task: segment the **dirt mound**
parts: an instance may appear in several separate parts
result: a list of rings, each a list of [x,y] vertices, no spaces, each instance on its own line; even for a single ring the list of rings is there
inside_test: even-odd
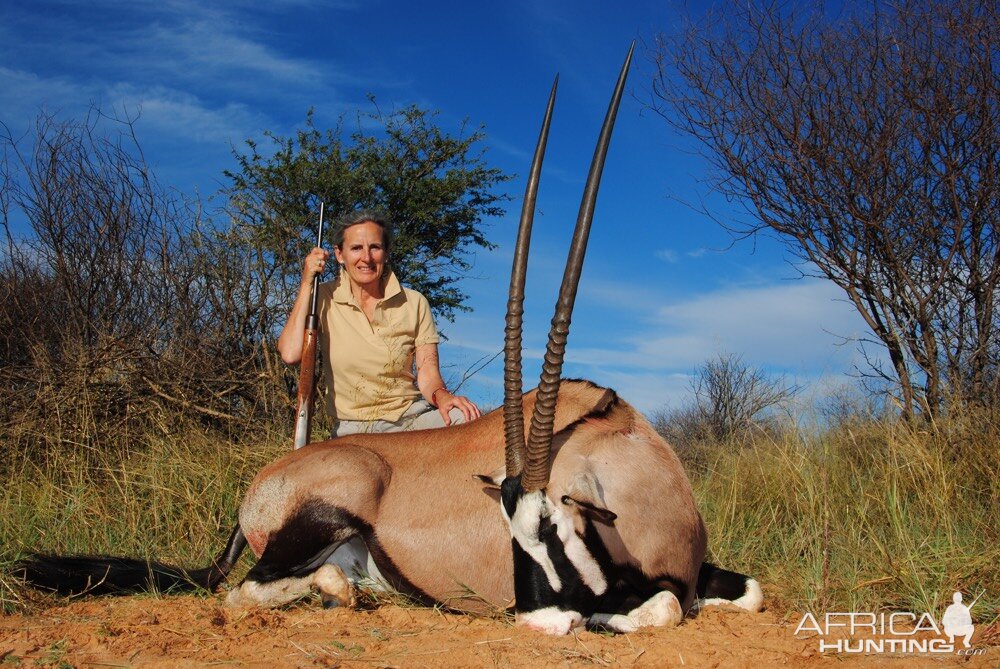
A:
[[[714,667],[829,666],[834,657],[819,654],[816,639],[795,638],[796,621],[783,621],[773,613],[749,614],[735,610],[711,609],[673,629],[656,629],[614,636],[585,631],[556,639],[511,626],[510,619],[497,620],[444,613],[433,609],[384,606],[369,611],[325,610],[309,603],[283,610],[232,610],[222,607],[220,598],[178,597],[135,597],[81,601],[50,608],[33,615],[16,615],[0,618],[0,664],[7,666],[132,666],[187,667],[222,663],[256,667],[350,666],[383,667],[543,667],[547,666]],[[850,663],[896,667],[946,665],[960,660],[955,656],[837,657]],[[967,667],[996,666],[1000,653],[996,647],[963,663]]]

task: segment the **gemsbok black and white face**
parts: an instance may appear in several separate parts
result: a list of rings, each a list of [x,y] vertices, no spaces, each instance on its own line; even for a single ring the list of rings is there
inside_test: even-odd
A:
[[[646,599],[639,598],[634,606],[625,606],[636,583],[620,583],[618,572],[599,536],[597,525],[613,526],[617,514],[564,495],[557,504],[542,489],[526,493],[521,487],[519,477],[510,477],[501,482],[501,498],[503,513],[511,531],[517,624],[551,635],[564,635],[584,625],[619,632],[631,632],[643,626],[677,625],[684,615],[681,603],[671,590],[659,590]]]
[[[526,492],[522,487],[520,476],[506,478],[501,484],[501,508],[511,530],[517,622],[530,628],[556,635],[565,634],[584,623],[608,589],[608,578],[596,555],[601,547],[599,543],[588,546],[584,536],[578,535],[574,518],[564,507],[568,501],[552,502],[544,489]]]

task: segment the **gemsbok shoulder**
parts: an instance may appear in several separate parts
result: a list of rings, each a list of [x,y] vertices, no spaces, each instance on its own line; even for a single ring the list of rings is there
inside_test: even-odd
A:
[[[355,605],[355,577],[330,558],[341,545],[362,540],[369,556],[361,565],[393,588],[415,599],[473,613],[513,607],[517,623],[551,634],[564,634],[583,624],[626,633],[646,625],[676,625],[694,607],[725,602],[756,612],[764,598],[756,580],[704,563],[708,536],[679,458],[642,415],[611,390],[585,380],[560,380],[564,352],[603,166],[634,47],[621,70],[600,135],[585,189],[537,389],[521,395],[521,332],[526,268],[533,215],[558,80],[552,86],[525,192],[509,296],[505,336],[505,405],[473,422],[435,430],[347,436],[305,446],[264,467],[249,486],[227,545],[208,568],[189,570],[150,561],[103,556],[30,556],[17,569],[30,584],[66,593],[108,594],[151,590],[218,589],[247,544],[258,559],[241,584],[227,594],[231,606],[277,606],[318,590],[325,605]]]

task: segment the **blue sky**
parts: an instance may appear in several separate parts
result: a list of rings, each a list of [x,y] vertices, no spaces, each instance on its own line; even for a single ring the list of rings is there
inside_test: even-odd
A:
[[[450,339],[441,346],[446,378],[458,378],[474,361],[500,350],[511,252],[525,176],[552,78],[560,73],[560,88],[539,198],[526,301],[526,386],[534,384],[586,172],[613,83],[631,40],[640,40],[609,155],[569,343],[565,374],[608,384],[643,411],[681,405],[689,398],[689,375],[703,360],[720,353],[732,353],[807,387],[807,399],[845,381],[859,359],[856,346],[842,339],[864,336],[867,329],[831,283],[800,277],[777,242],[765,238],[733,244],[719,225],[684,202],[705,202],[721,220],[747,214],[709,194],[703,183],[707,167],[693,144],[644,107],[654,69],[647,48],[656,34],[679,26],[679,12],[668,2],[611,3],[592,0],[488,3],[378,0],[277,0],[258,2],[7,0],[0,6],[0,119],[17,137],[43,108],[67,118],[81,118],[92,105],[139,114],[136,129],[147,158],[162,183],[208,198],[223,185],[222,170],[235,167],[230,148],[268,129],[287,136],[314,107],[318,126],[333,126],[341,114],[370,109],[366,96],[371,92],[384,110],[413,103],[440,111],[439,124],[456,133],[463,118],[486,126],[488,162],[519,176],[506,187],[514,199],[505,218],[487,221],[489,238],[500,246],[494,253],[479,253],[465,288],[473,311],[441,326]],[[465,391],[484,406],[496,406],[503,400],[499,360],[468,380]]]

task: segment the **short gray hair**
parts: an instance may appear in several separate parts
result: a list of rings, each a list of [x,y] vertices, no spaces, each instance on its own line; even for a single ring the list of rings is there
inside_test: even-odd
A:
[[[332,226],[332,238],[334,244],[338,249],[342,249],[346,229],[354,225],[370,222],[376,224],[382,229],[383,245],[386,252],[390,251],[392,239],[392,223],[387,216],[378,211],[361,209],[349,212],[338,218]]]

